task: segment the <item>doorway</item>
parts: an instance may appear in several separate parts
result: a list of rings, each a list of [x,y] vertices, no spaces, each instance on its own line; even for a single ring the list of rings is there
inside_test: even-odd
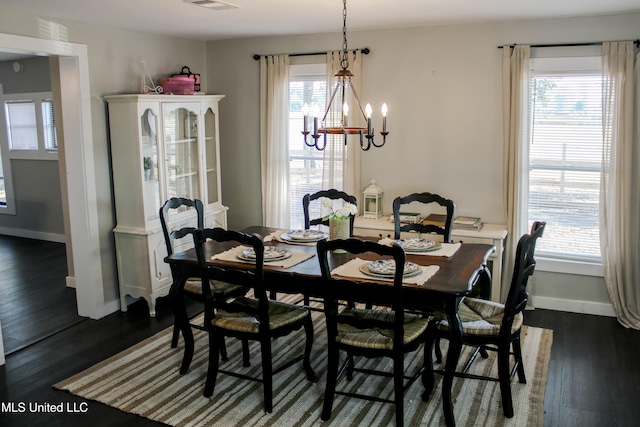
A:
[[[63,125],[63,134],[58,136],[65,145],[64,157],[69,222],[67,250],[71,251],[71,262],[73,274],[67,281],[76,288],[77,308],[80,316],[98,319],[118,310],[118,301],[105,301],[104,290],[105,286],[115,286],[115,283],[103,283],[102,262],[100,254],[96,188],[93,170],[93,158],[88,54],[86,45],[57,41],[53,43],[49,40],[0,33],[0,51],[8,51],[34,55],[44,55],[57,58],[57,66],[51,68],[54,99],[57,93],[60,105],[61,116],[59,120]]]

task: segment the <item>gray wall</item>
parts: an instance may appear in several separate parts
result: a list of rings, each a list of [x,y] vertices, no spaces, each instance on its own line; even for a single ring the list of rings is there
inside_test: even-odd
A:
[[[13,159],[11,163],[16,209],[16,215],[0,215],[0,234],[40,238],[47,240],[64,241],[64,226],[62,208],[62,201],[58,160],[19,160]],[[49,57],[33,57],[19,60],[23,65],[23,72],[15,73],[12,68],[13,61],[6,61],[0,62],[0,80],[5,94],[40,92],[51,92]],[[6,135],[6,129],[2,128],[0,132]]]
[[[383,204],[385,213],[390,213],[393,198],[417,191],[429,191],[443,194],[456,201],[458,214],[480,216],[488,223],[504,223],[501,81],[501,45],[516,43],[563,43],[637,39],[640,34],[640,14],[505,22],[357,32],[349,32],[349,48],[370,47],[371,53],[363,58],[361,100],[378,106],[387,101],[390,110],[388,119],[390,134],[385,146],[361,154],[360,190],[364,189],[373,177],[384,190]],[[291,37],[267,37],[207,42],[208,91],[227,95],[220,107],[223,202],[229,206],[229,226],[239,228],[261,222],[261,199],[259,145],[259,63],[251,58],[255,54],[311,52],[341,49],[340,33],[307,35]],[[546,272],[537,276],[534,298],[551,307],[572,311],[591,310],[597,312],[606,311],[610,303],[601,277],[589,277]]]

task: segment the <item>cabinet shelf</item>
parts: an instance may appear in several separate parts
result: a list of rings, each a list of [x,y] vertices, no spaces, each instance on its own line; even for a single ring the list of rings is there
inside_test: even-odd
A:
[[[184,173],[176,174],[174,177],[176,180],[190,177],[197,176],[198,174],[198,172],[186,172],[188,173]]]
[[[177,139],[173,141],[167,141],[167,144],[180,144],[193,143],[197,143],[197,138],[187,138],[185,139]]]

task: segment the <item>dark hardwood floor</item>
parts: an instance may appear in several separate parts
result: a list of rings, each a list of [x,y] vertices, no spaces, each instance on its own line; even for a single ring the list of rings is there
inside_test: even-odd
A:
[[[0,236],[0,318],[4,341],[5,353],[9,354],[84,320],[77,313],[75,290],[67,287],[65,279],[67,275],[65,244],[7,236]]]
[[[121,351],[172,324],[173,319],[167,300],[159,299],[157,307],[157,316],[150,319],[145,301],[133,303],[126,313],[118,312],[99,320],[86,319],[49,336],[9,355],[5,366],[0,367],[0,426],[154,426],[159,424],[135,415],[131,415],[92,401],[86,402],[65,392],[54,390],[52,385]],[[555,330],[545,400],[545,426],[640,426],[640,332],[623,328],[612,318],[543,310],[534,310],[525,312],[525,324]],[[35,413],[10,413],[8,404],[30,403],[69,404],[71,408],[87,403],[87,412],[55,414]],[[23,299],[21,305],[39,304],[39,300],[52,301],[45,286],[46,278],[34,273],[32,280],[40,284],[41,290],[37,296]],[[22,332],[29,335],[37,322],[29,322]],[[46,323],[49,316],[44,309],[38,317]],[[47,264],[53,263],[52,256],[42,257]],[[198,305],[190,305],[190,311],[198,310]],[[75,296],[67,296],[75,306]],[[21,311],[28,313],[30,309],[25,306]],[[64,254],[58,262],[64,264]]]

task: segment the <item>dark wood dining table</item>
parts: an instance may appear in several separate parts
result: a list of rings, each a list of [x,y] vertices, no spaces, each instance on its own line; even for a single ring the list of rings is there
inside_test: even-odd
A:
[[[407,308],[425,311],[437,311],[445,314],[450,324],[449,348],[447,353],[442,392],[445,421],[448,426],[455,426],[451,394],[454,375],[462,347],[462,328],[457,309],[464,296],[469,295],[474,287],[479,287],[481,295],[490,295],[491,279],[490,272],[487,266],[487,259],[495,250],[494,246],[486,244],[473,244],[461,243],[460,248],[450,257],[420,255],[407,253],[406,259],[420,265],[439,265],[437,273],[421,286],[407,284],[404,293]],[[199,268],[194,248],[171,255],[164,260],[173,265],[174,276],[170,294],[170,298],[176,321],[183,335],[185,347],[180,373],[187,373],[194,351],[194,340],[182,292],[187,278],[199,276]],[[311,297],[320,298],[324,297],[324,287],[317,255],[289,268],[275,267],[265,263],[264,273],[266,288],[272,292],[296,294],[305,294]],[[207,259],[238,244],[207,242],[205,252]],[[267,245],[286,245],[290,249],[297,252],[316,253],[316,246],[290,245],[273,238]],[[332,253],[329,260],[331,269],[343,264],[355,257],[346,253]],[[261,226],[253,226],[242,231],[248,233],[256,233],[264,237],[271,235],[279,230]],[[238,268],[250,269],[252,264],[215,260],[213,264],[232,264]],[[373,239],[368,236],[361,239]],[[367,258],[361,254],[359,258]]]

